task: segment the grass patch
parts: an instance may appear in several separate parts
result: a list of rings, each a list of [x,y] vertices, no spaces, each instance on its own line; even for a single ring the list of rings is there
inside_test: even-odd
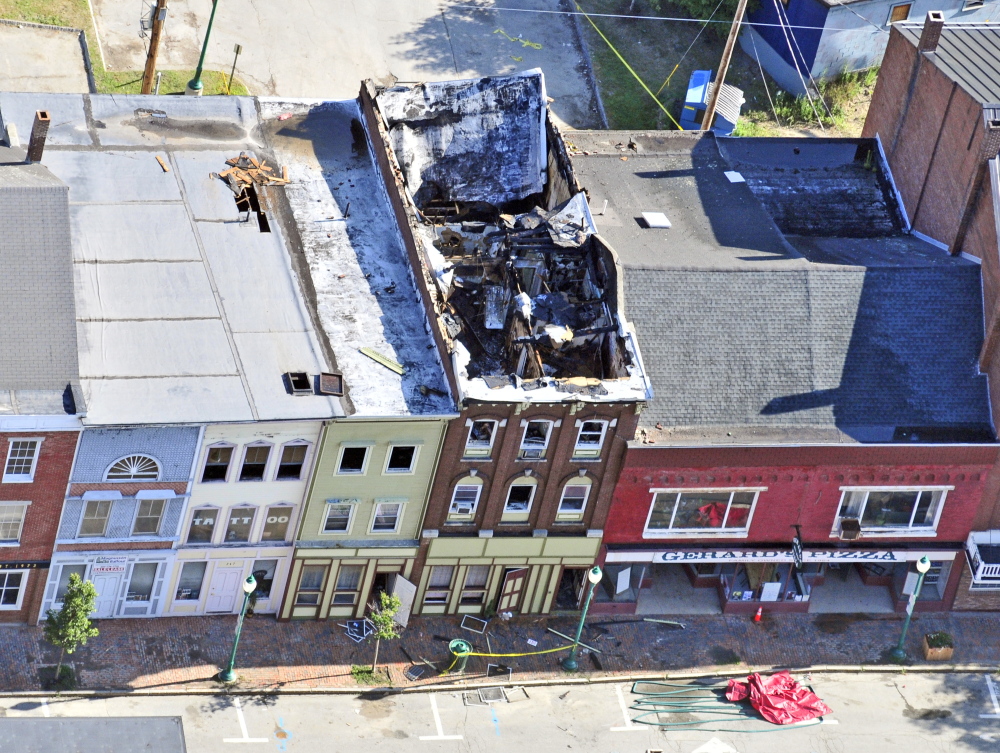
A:
[[[76,678],[73,668],[64,664],[61,668],[59,678],[55,677],[56,666],[41,667],[38,671],[40,683],[43,689],[49,691],[53,690],[60,691],[73,690],[76,686]]]
[[[351,675],[359,685],[368,686],[376,686],[387,685],[391,682],[388,674],[382,670],[373,670],[369,665],[352,665],[351,670]]]
[[[0,18],[12,20],[82,29],[88,31],[88,39],[93,39],[89,6],[87,0],[0,0]]]
[[[142,71],[95,71],[95,78],[99,93],[109,93],[140,94]],[[194,71],[163,71],[160,88],[160,94],[183,94],[187,84],[193,77]],[[203,71],[204,95],[226,94],[227,75],[218,71]],[[237,77],[233,82],[231,94],[236,95],[245,95],[249,93],[245,85]]]

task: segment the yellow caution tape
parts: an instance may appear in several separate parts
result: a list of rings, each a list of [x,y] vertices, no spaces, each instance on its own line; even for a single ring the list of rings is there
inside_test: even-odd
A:
[[[522,37],[513,37],[501,28],[499,28],[492,33],[496,34],[499,33],[506,37],[510,42],[520,42],[523,47],[530,47],[534,49],[542,49],[544,45],[523,39]]]

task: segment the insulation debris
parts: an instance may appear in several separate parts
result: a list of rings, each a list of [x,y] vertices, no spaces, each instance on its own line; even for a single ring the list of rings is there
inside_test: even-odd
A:
[[[265,186],[274,185],[286,185],[289,181],[287,175],[287,167],[282,167],[280,175],[276,174],[275,169],[267,164],[265,160],[258,160],[242,151],[238,157],[227,159],[225,163],[231,167],[218,173],[211,174],[226,182],[235,195],[239,196],[246,188],[257,185]]]

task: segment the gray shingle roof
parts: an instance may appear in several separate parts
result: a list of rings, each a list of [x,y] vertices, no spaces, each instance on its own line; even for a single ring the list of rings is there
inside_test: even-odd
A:
[[[945,23],[936,50],[926,54],[942,72],[983,104],[1000,103],[1000,23]],[[923,22],[907,22],[894,25],[906,39],[916,46],[919,40],[923,26]]]

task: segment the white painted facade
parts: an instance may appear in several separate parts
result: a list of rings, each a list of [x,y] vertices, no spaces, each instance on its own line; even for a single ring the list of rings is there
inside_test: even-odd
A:
[[[164,615],[220,614],[238,612],[242,605],[242,582],[253,572],[258,581],[256,613],[276,613],[287,584],[295,534],[322,424],[319,420],[246,424],[218,424],[206,426],[196,465],[189,503],[182,525],[174,569],[171,575]]]

